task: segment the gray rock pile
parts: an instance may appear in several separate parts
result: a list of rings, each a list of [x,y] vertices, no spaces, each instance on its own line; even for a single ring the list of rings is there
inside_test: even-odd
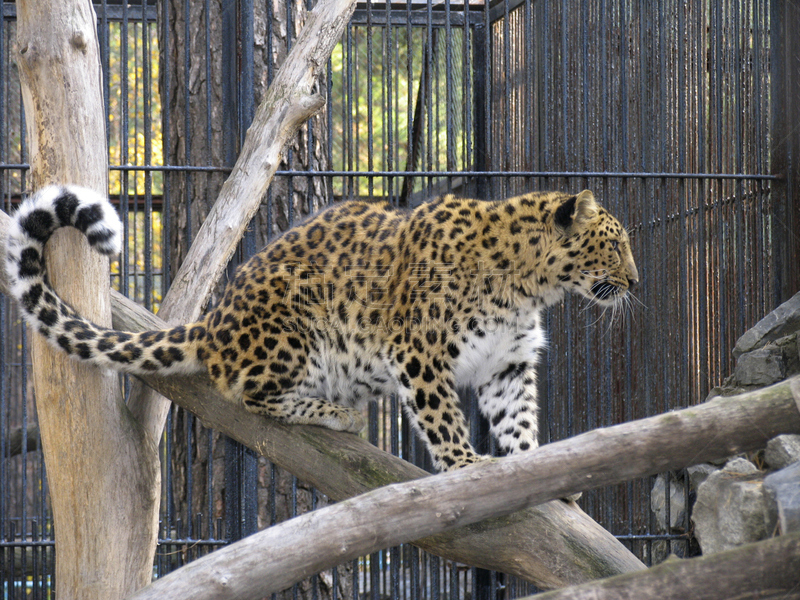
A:
[[[663,474],[657,478],[651,497],[651,507],[662,532],[685,531],[689,515],[703,554],[707,555],[784,533],[800,531],[800,435],[782,435],[771,440],[763,451],[747,457],[733,457],[723,464],[717,465],[706,464],[694,466],[679,474],[671,474],[669,478],[669,519],[667,515],[666,479]],[[737,362],[734,372],[721,387],[713,389],[708,398],[734,395],[775,384],[800,373],[800,292],[760,321],[739,339],[733,352]]]

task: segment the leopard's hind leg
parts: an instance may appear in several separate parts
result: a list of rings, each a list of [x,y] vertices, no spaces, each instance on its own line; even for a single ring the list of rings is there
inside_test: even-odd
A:
[[[356,433],[363,429],[365,422],[362,412],[354,408],[340,406],[319,398],[304,397],[294,392],[289,392],[283,394],[256,398],[252,396],[244,395],[244,406],[248,411],[270,417],[288,424],[297,424],[316,425],[339,431]]]

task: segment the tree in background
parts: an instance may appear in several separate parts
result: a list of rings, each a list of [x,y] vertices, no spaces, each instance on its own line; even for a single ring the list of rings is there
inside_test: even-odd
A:
[[[252,73],[252,91],[241,87],[251,78],[241,73],[235,84],[223,80],[223,73],[235,70],[225,62],[249,55],[240,50],[234,31],[240,31],[230,5],[219,0],[185,5],[181,0],[159,4],[160,91],[164,109],[165,158],[168,164],[198,166],[232,166],[252,114],[252,108],[258,104],[303,25],[308,8],[301,2],[254,2],[252,66],[239,65],[238,69]],[[218,432],[208,432],[193,416],[180,409],[173,409],[174,450],[171,464],[174,505],[187,527],[195,515],[213,511],[212,522],[225,517],[225,503],[232,501],[232,490],[225,490],[225,453],[232,450]],[[290,227],[293,222],[320,209],[331,199],[325,177],[275,177],[253,223],[251,235],[245,242],[239,258],[244,258]],[[207,172],[168,172],[165,176],[171,223],[168,242],[170,249],[169,268],[174,273],[183,260],[193,238],[216,199],[227,173],[218,170]],[[259,529],[327,503],[327,499],[259,457],[256,477]],[[280,170],[328,170],[327,115],[322,110],[303,127],[288,148]],[[340,567],[337,582],[339,597],[350,597],[352,582],[351,569]],[[324,576],[319,579],[319,592],[323,599],[331,597],[333,579]],[[301,595],[311,598],[311,583],[300,584]],[[207,487],[209,469],[213,473],[211,490]],[[274,485],[274,497],[268,493]]]

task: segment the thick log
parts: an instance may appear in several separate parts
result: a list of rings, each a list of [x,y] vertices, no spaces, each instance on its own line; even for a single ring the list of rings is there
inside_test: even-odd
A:
[[[651,598],[662,600],[785,600],[800,600],[800,532],[740,547],[709,556],[685,560],[672,559],[641,573],[623,575],[532,597],[526,600],[612,600],[637,600]]]
[[[738,397],[713,400],[703,405],[595,431],[503,459],[484,462],[459,470],[405,483],[390,485],[264,530],[179,569],[134,595],[133,599],[191,598],[195,600],[260,598],[279,591],[310,574],[376,550],[515,511],[579,491],[609,485],[761,447],[776,434],[800,432],[800,376],[789,381]]]
[[[157,445],[146,439],[124,404],[117,375],[70,361],[64,354],[53,350],[39,335],[31,339],[37,413],[52,502],[57,553],[55,585],[58,598],[105,599],[121,598],[151,581],[157,531],[159,478]],[[102,76],[94,9],[88,0],[17,0],[17,55],[30,149],[30,182],[35,190],[49,183],[76,183],[106,193],[108,178]],[[107,259],[91,251],[84,236],[75,230],[59,230],[44,251],[51,282],[65,300],[94,322],[108,325],[111,320]]]
[[[423,549],[451,560],[517,575],[544,589],[548,589],[641,569],[645,566],[617,540],[575,505],[556,501],[454,531],[441,533],[413,542]],[[216,429],[254,450],[336,500],[342,500],[393,483],[426,477],[428,473],[375,447],[357,436],[311,426],[289,426],[256,416],[224,399],[205,375],[192,377],[146,378],[146,383],[199,417],[206,426]],[[159,318],[116,293],[112,297],[115,327],[132,331],[152,329],[159,326]]]

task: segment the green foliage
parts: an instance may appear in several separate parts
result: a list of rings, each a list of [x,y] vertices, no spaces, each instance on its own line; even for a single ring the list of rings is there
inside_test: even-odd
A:
[[[464,80],[464,35],[461,29],[453,29],[449,51],[451,77],[446,77],[448,53],[444,31],[435,29],[396,27],[382,28],[350,27],[342,42],[335,48],[331,58],[332,86],[331,92],[332,168],[336,170],[367,172],[421,170],[432,171],[464,169],[471,164],[466,137],[464,107],[470,106],[471,88]],[[383,176],[342,177],[334,181],[334,193],[338,196],[382,196],[389,193],[389,177]],[[417,142],[418,157],[416,165],[410,164],[409,158],[415,114],[422,84],[428,93],[422,95],[420,136]],[[420,189],[424,183],[418,178],[414,189]]]
[[[109,75],[108,86],[109,108],[108,120],[109,160],[111,165],[132,166],[164,165],[164,159],[160,95],[157,88],[159,70],[157,33],[154,25],[148,25],[144,30],[141,23],[129,23],[125,32],[122,23],[115,22],[109,25]],[[108,189],[112,195],[123,193],[123,185],[132,193],[142,193],[148,187],[148,178],[152,177],[152,194],[162,194],[163,174],[158,171],[112,171]]]

